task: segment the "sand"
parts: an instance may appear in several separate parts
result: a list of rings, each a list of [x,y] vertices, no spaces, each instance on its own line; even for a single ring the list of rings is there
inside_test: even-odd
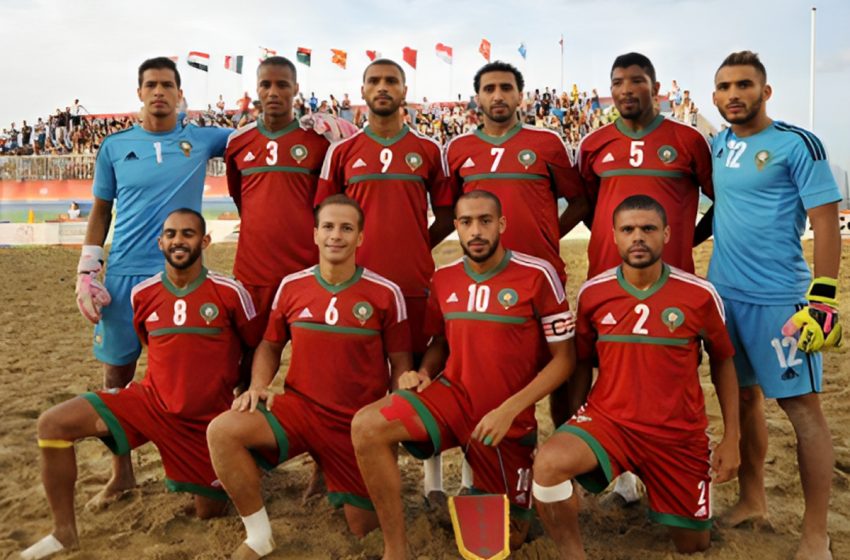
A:
[[[35,432],[37,415],[52,405],[101,385],[101,371],[90,350],[91,329],[78,313],[73,302],[74,273],[79,251],[71,248],[43,247],[0,250],[0,264],[4,281],[0,286],[0,411],[3,428],[0,435],[0,558],[12,557],[51,530],[49,511],[40,482]],[[149,444],[132,455],[140,488],[105,511],[91,514],[81,506],[102,487],[109,475],[109,452],[98,440],[87,440],[76,445],[79,468],[77,504],[81,549],[57,557],[78,559],[145,558],[168,560],[225,558],[243,539],[242,526],[232,509],[226,518],[200,522],[184,512],[192,498],[166,492],[157,450]],[[341,513],[333,510],[323,498],[315,498],[302,508],[299,498],[310,474],[309,462],[299,457],[264,478],[265,497],[279,549],[269,558],[373,558],[382,552],[379,531],[360,541],[348,536]],[[767,405],[770,436],[766,485],[774,530],[715,529],[710,551],[692,558],[748,560],[791,558],[798,538],[802,504],[792,428],[774,402]],[[847,349],[826,355],[823,402],[832,430],[837,459],[829,527],[836,559],[850,558],[850,409],[850,362]],[[606,511],[589,499],[581,519],[590,558],[647,560],[677,558],[663,528],[646,520],[646,502],[624,510]],[[404,497],[411,545],[418,559],[458,558],[451,532],[422,512],[420,464],[402,455]],[[568,292],[573,299],[586,270],[584,242],[567,242],[561,247],[570,272]],[[538,536],[512,557],[526,560],[555,558],[554,546],[547,538]],[[222,271],[231,270],[236,245],[212,245],[207,254],[208,267]],[[720,512],[734,501],[738,485],[733,482],[714,488],[714,512]],[[842,315],[850,317],[850,262],[850,244],[844,243],[842,284],[845,288]],[[453,492],[459,485],[459,456],[450,452],[445,461],[446,488]],[[702,374],[714,434],[719,426],[719,409],[704,366]],[[460,254],[457,245],[448,242],[437,249],[436,257],[442,263]],[[543,439],[552,431],[546,404],[537,406]],[[704,274],[711,245],[698,250],[698,271]],[[143,355],[138,372],[145,370]]]

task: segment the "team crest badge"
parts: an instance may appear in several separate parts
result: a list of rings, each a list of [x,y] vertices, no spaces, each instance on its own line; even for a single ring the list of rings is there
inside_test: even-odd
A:
[[[520,151],[518,155],[518,162],[522,165],[527,169],[536,162],[537,156],[531,149],[525,149]]]
[[[192,149],[192,145],[189,141],[185,140],[183,140],[179,143],[179,147],[183,153],[186,157],[189,157]]]
[[[669,329],[671,333],[684,323],[685,317],[684,313],[678,308],[674,307],[670,307],[662,310],[662,321]]]
[[[374,311],[372,306],[367,302],[363,301],[355,304],[353,308],[353,313],[356,319],[358,319],[361,325],[364,325],[368,319],[372,317]]]
[[[408,166],[410,167],[411,171],[415,171],[417,169],[421,166],[423,161],[421,156],[418,153],[412,152],[405,155],[405,160]]]
[[[671,146],[665,145],[660,147],[657,153],[660,160],[665,164],[670,164],[677,158],[678,154],[676,150]]]
[[[308,155],[308,151],[306,147],[300,144],[296,144],[290,150],[291,157],[296,160],[296,162],[300,164]]]
[[[200,308],[200,314],[205,321],[208,326],[219,314],[219,309],[215,304],[211,303],[204,303]]]
[[[498,294],[497,299],[502,306],[506,309],[511,307],[516,304],[518,300],[518,296],[516,291],[510,288],[506,288],[501,290]]]
[[[757,152],[755,156],[755,162],[757,167],[759,171],[763,170],[766,165],[770,159],[770,153],[766,150],[762,150]]]

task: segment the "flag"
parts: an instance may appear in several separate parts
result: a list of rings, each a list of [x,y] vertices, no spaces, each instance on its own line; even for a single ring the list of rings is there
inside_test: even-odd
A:
[[[417,61],[417,50],[413,49],[409,47],[403,47],[403,60],[415,70]]]
[[[435,49],[436,47],[436,56],[448,64],[452,65],[453,57],[453,51],[452,47],[445,45],[441,43],[437,43]]]
[[[243,62],[243,55],[228,55],[225,56],[224,69],[232,71],[238,74],[242,74]]]
[[[166,57],[175,63],[177,63],[179,59],[179,56],[175,55]]]
[[[265,60],[270,57],[277,55],[277,51],[272,49],[267,48],[260,46],[260,56],[259,61],[261,62]]]
[[[331,59],[331,63],[338,65],[340,68],[345,69],[347,60],[347,52],[343,50],[335,49],[331,49],[333,55]]]
[[[311,49],[300,47],[298,47],[296,54],[297,61],[309,67],[311,66]]]
[[[561,50],[562,54],[563,53],[564,43],[563,35],[561,34],[560,38],[559,43]]]
[[[367,50],[366,53],[367,57],[372,61],[381,58],[381,53],[377,51],[373,50]]]
[[[206,72],[208,71],[209,61],[210,56],[208,53],[204,53],[195,51],[191,51],[188,55],[187,60],[188,65],[190,66]]]
[[[524,42],[521,42],[518,49],[519,54],[521,55],[524,60],[527,58],[527,51],[526,46]]]
[[[486,39],[482,39],[479,48],[480,53],[485,59],[488,63],[490,62],[491,48],[491,43]]]

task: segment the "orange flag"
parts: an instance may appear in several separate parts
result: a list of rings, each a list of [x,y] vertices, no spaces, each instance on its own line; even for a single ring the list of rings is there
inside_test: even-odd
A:
[[[479,48],[480,53],[485,59],[488,63],[490,62],[491,50],[491,43],[486,39],[482,39]]]
[[[339,66],[340,68],[345,69],[347,60],[347,52],[343,50],[335,49],[331,49],[333,54],[331,60],[331,62]]]

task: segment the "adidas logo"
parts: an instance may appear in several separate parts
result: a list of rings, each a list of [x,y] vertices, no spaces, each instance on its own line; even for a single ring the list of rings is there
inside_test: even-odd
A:
[[[306,318],[312,318],[313,316],[309,309],[305,307],[301,312],[298,317],[299,318],[301,319]]]
[[[612,153],[608,152],[604,157],[602,160],[602,163],[606,163],[614,161],[615,159]]]
[[[447,298],[446,303],[454,303],[459,301],[457,296],[455,292],[452,292],[450,296]]]
[[[781,378],[783,380],[790,380],[799,377],[799,375],[794,369],[789,367],[785,371],[782,375]]]
[[[475,165],[475,164],[471,158],[472,157],[468,157],[462,166],[462,168],[467,168],[476,166]]]
[[[610,312],[605,315],[606,316],[602,319],[601,324],[606,325],[616,325],[617,323],[616,319],[614,317],[611,312]]]
[[[138,159],[137,155],[133,152],[131,152],[127,154],[124,159],[126,161],[138,160]]]
[[[146,322],[154,322],[159,320],[158,314],[155,310],[154,312],[150,314],[146,320]]]
[[[722,146],[715,157],[717,158],[721,158],[723,156],[724,150]]]
[[[352,169],[360,168],[362,167],[366,167],[367,164],[360,158],[358,158],[354,163],[352,166]]]
[[[700,518],[705,517],[707,517],[708,513],[708,509],[707,509],[706,505],[702,505],[697,511],[694,515],[694,517]]]
[[[256,159],[253,153],[249,151],[246,155],[243,160],[243,162],[248,162],[253,161]]]

